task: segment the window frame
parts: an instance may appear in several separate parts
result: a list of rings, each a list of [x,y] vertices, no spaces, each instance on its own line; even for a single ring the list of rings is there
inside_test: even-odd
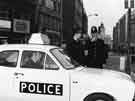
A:
[[[74,68],[66,68],[56,56],[54,55],[53,50],[55,50],[55,49],[61,51],[61,50],[65,51],[61,48],[54,48],[49,50],[51,51],[50,52],[56,59],[64,69],[69,70],[74,69],[79,67],[77,66],[81,66],[76,62],[76,64],[72,64],[74,65],[72,67]],[[69,56],[68,55],[68,57],[69,57]]]
[[[33,69],[44,70],[45,61],[46,53],[38,50],[23,50],[22,53],[20,63],[20,68],[23,69]],[[24,67],[22,67],[22,65],[23,57],[22,59],[23,55],[24,52],[38,52],[44,55],[43,58],[43,67],[41,68],[31,68],[29,67],[30,68]]]
[[[60,69],[56,62],[54,60],[50,55],[46,53],[45,58],[44,65],[44,69],[47,70],[59,70]],[[53,62],[57,65],[58,68],[46,68],[45,64],[46,66],[46,62],[47,58],[46,60],[47,56],[49,56]]]
[[[17,59],[15,63],[15,66],[10,66],[8,65],[9,66],[4,65],[0,65],[0,66],[9,67],[16,68],[18,63],[19,55],[19,50],[1,50],[0,53],[3,52],[17,52]]]

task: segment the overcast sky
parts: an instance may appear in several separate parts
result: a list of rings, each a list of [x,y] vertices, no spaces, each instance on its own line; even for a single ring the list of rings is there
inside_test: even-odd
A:
[[[84,6],[86,10],[87,14],[87,15],[96,13],[98,14],[97,18],[96,16],[90,16],[89,19],[89,24],[88,22],[89,27],[93,26],[91,25],[96,25],[96,26],[100,25],[101,22],[103,22],[106,28],[106,34],[108,34],[112,35],[112,29],[114,25],[115,25],[118,20],[126,11],[124,8],[124,0],[83,0],[84,2]],[[90,27],[89,29],[90,31]]]

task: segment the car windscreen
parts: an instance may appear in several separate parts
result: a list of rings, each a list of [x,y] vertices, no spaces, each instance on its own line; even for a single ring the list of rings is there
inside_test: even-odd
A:
[[[51,49],[51,52],[56,58],[60,63],[61,65],[62,63],[62,66],[66,69],[72,69],[76,68],[79,64],[69,56],[68,55],[63,49],[62,49],[54,48],[56,49]]]

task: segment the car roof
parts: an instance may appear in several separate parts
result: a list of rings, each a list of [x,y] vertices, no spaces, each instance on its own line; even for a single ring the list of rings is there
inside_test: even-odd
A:
[[[5,45],[0,45],[0,49],[3,49],[1,50],[6,49],[37,49],[50,50],[55,48],[59,48],[57,46],[49,45],[35,44],[3,44]]]

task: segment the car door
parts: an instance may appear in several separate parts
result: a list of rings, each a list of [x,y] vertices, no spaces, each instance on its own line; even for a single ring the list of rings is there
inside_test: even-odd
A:
[[[18,89],[17,93],[19,101],[30,101],[28,100],[37,101],[68,101],[68,89],[69,84],[68,79],[68,74],[61,71],[59,67],[50,56],[43,52],[38,51],[32,51],[28,50],[30,51],[23,51],[20,65],[20,69],[18,70],[18,74],[21,75],[16,83],[16,89]],[[31,61],[34,61],[35,63],[39,61],[39,64],[35,64]],[[40,57],[40,60],[37,59]],[[35,54],[37,55],[32,55]],[[38,52],[38,54],[36,53]],[[33,60],[30,60],[31,59]],[[28,62],[30,63],[27,63]]]
[[[9,101],[15,101],[13,100],[15,95],[14,90],[15,87],[14,86],[15,81],[16,77],[14,74],[16,72],[16,68],[19,54],[19,51],[15,50],[3,50],[5,51],[0,51],[0,81],[1,79],[0,86],[0,101],[7,101],[11,100]]]

